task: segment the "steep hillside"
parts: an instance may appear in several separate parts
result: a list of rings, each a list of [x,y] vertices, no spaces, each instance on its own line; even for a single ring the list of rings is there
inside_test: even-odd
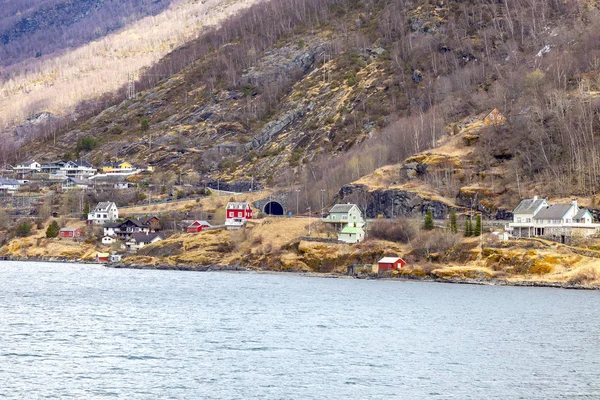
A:
[[[600,17],[594,2],[574,1],[492,3],[485,1],[400,1],[301,0],[290,5],[283,0],[274,0],[254,6],[202,37],[171,53],[141,77],[137,87],[143,89],[135,99],[125,100],[84,121],[78,121],[55,138],[48,133],[41,151],[38,141],[19,150],[18,156],[45,159],[76,153],[76,140],[89,135],[97,140],[98,146],[83,156],[98,163],[107,158],[128,158],[185,174],[194,170],[222,180],[255,179],[270,185],[304,184],[304,202],[317,204],[321,188],[330,200],[343,185],[363,178],[361,183],[385,188],[410,182],[411,193],[421,193],[446,205],[455,205],[462,197],[485,192],[490,199],[489,210],[508,205],[533,186],[547,195],[595,195],[600,180],[598,158],[600,67]],[[385,165],[403,163],[413,170],[410,177],[398,166],[384,182],[369,174]],[[485,127],[476,124],[495,107],[508,118],[504,124]],[[157,75],[170,77],[158,82]]]
[[[56,131],[84,115],[101,110],[104,104],[125,97],[123,86],[128,82],[129,75],[136,78],[141,70],[151,66],[173,49],[197,37],[200,32],[250,4],[253,0],[232,1],[228,0],[161,0],[155,1],[57,0],[34,3],[8,0],[0,18],[0,134],[3,138],[21,143],[24,138]]]

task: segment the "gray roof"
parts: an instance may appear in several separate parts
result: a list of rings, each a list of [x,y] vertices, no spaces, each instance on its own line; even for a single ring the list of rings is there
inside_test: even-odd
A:
[[[543,199],[525,199],[520,202],[518,206],[514,209],[513,214],[533,214],[536,210],[545,200]]]
[[[355,206],[354,204],[336,204],[331,208],[329,212],[332,213],[345,213],[349,212],[351,208]]]
[[[582,219],[585,213],[588,212],[589,214],[589,210],[584,208],[583,208],[578,211],[578,212],[574,217],[573,219],[578,220],[578,219]],[[591,216],[591,213],[590,214]]]
[[[573,205],[574,204],[558,204],[552,205],[541,209],[536,215],[535,213],[534,219],[562,219],[564,216]]]
[[[165,238],[164,234],[160,233],[136,233],[131,236],[132,240],[133,240],[138,243],[149,243],[157,237],[164,240]]]
[[[112,202],[99,202],[94,210],[95,211],[101,211],[108,210],[111,206],[111,204],[115,204]]]
[[[11,178],[7,178],[3,177],[0,176],[0,185],[20,185],[19,181],[15,179]]]
[[[70,181],[76,184],[77,185],[87,185],[89,186],[93,184],[91,180],[87,179],[78,178],[68,177],[63,183]]]

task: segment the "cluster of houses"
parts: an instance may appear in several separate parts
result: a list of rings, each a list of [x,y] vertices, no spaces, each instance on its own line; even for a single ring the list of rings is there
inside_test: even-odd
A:
[[[81,160],[59,161],[40,163],[34,160],[28,160],[8,169],[4,172],[12,172],[18,179],[0,177],[0,192],[13,193],[17,191],[21,185],[32,180],[42,182],[61,183],[62,190],[81,189],[89,189],[94,187],[98,184],[111,185],[116,189],[124,189],[134,186],[124,180],[128,177],[137,174],[146,170],[152,172],[154,167],[139,168],[126,161],[104,163],[100,169],[85,161]]]
[[[530,199],[522,200],[513,212],[513,222],[508,224],[505,229],[514,238],[523,238],[540,237],[550,239],[564,243],[574,237],[590,237],[600,233],[600,224],[594,223],[594,217],[588,209],[580,208],[575,200],[569,203],[557,204],[550,205],[546,199],[541,199],[536,196]]]

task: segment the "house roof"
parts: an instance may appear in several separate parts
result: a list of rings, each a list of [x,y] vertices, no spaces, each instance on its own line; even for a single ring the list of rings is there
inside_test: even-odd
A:
[[[166,239],[165,238],[164,234],[160,233],[136,233],[131,236],[132,240],[138,243],[148,243],[152,241],[156,238],[158,237],[162,240]]]
[[[545,201],[545,199],[539,199],[536,198],[532,199],[525,199],[520,202],[518,206],[514,209],[513,214],[533,214]]]
[[[110,254],[108,253],[97,253],[97,257],[100,258],[105,258],[109,257]]]
[[[15,179],[11,178],[7,178],[3,177],[0,176],[0,185],[20,185],[19,181]]]
[[[534,215],[534,219],[562,219],[569,209],[574,205],[570,203],[568,204],[557,204],[546,207],[541,209],[538,213]]]
[[[126,220],[116,226],[120,226],[126,224],[128,221],[132,222],[135,226],[139,227],[143,227],[145,225],[137,219],[133,218],[127,218]]]
[[[355,234],[360,232],[362,231],[364,232],[362,228],[358,227],[353,227],[347,226],[342,229],[341,233]]]
[[[160,220],[157,215],[152,215],[147,217],[146,217],[141,220],[141,221],[143,224],[147,224],[150,221],[155,218],[158,220]]]
[[[346,213],[350,211],[355,205],[356,204],[336,204],[331,208],[329,212],[332,213]]]
[[[403,260],[399,257],[384,257],[377,262],[379,263],[392,263],[392,264],[398,261],[399,260]]]
[[[115,228],[121,225],[121,223],[117,222],[105,222],[104,224],[104,228]]]
[[[76,178],[70,177],[64,180],[63,183],[65,183],[68,181],[70,181],[76,184],[77,185],[92,185],[92,182],[88,179]]]
[[[249,203],[245,202],[228,202],[226,208],[227,209],[245,209],[249,207]]]
[[[34,160],[29,160],[22,162],[16,165],[19,166],[31,166],[29,165],[33,164],[37,162]]]
[[[75,160],[76,161],[70,160],[72,161],[69,161],[65,164],[70,164],[74,165],[78,167],[82,167],[93,168],[93,166],[89,163],[85,161],[81,161]]]
[[[585,214],[588,213],[591,217],[591,212],[587,209],[584,208],[580,209],[574,217],[573,219],[579,220],[577,219],[582,219]]]
[[[95,211],[102,211],[107,210],[112,206],[110,205],[115,205],[116,208],[116,204],[113,202],[99,202],[94,210]]]
[[[208,226],[210,227],[212,225],[206,221],[202,220],[195,220],[189,225],[190,227],[195,225]]]
[[[78,230],[80,230],[80,228],[63,228],[59,230],[62,232],[74,232]]]

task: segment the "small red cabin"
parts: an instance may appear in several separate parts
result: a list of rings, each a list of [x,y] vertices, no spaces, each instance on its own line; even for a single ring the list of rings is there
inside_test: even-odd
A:
[[[381,273],[381,271],[395,270],[403,268],[406,264],[406,262],[402,259],[398,257],[385,257],[378,261],[378,269]]]
[[[96,256],[96,262],[99,263],[108,263],[109,259],[109,253],[97,253]]]
[[[211,227],[211,225],[206,221],[194,221],[192,224],[187,227],[187,232],[190,233],[196,233],[200,232],[204,229]]]
[[[59,237],[61,238],[70,239],[74,239],[79,238],[84,236],[84,234],[82,230],[78,228],[64,228],[59,231]]]

